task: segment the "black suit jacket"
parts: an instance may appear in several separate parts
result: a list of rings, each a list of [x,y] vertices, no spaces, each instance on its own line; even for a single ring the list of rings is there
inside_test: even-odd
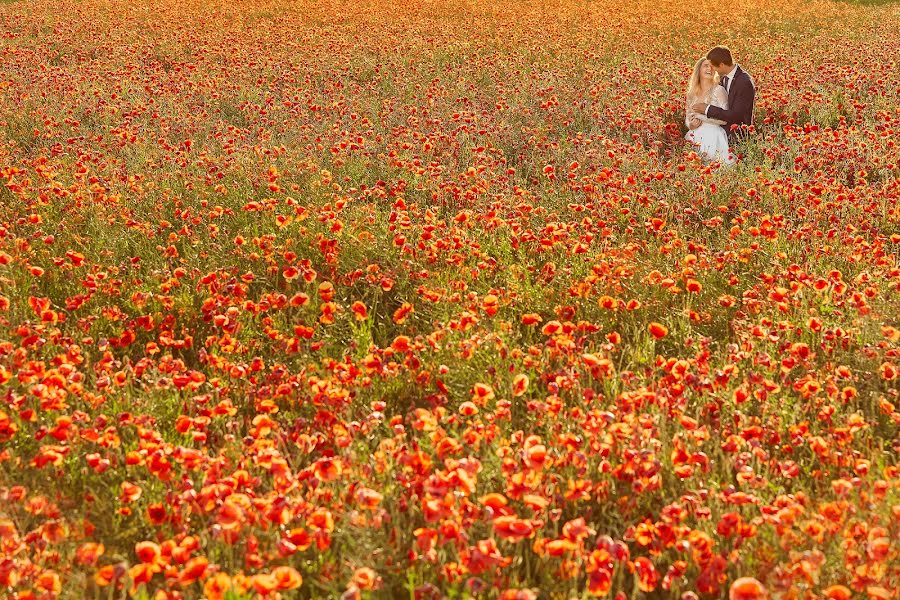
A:
[[[713,106],[708,106],[707,117],[725,121],[725,127],[728,133],[728,137],[732,138],[742,125],[753,125],[753,112],[756,89],[750,76],[738,66],[728,94],[728,110]]]

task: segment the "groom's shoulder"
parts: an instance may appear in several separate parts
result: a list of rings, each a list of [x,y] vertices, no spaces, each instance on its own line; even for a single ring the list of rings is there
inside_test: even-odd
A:
[[[739,65],[738,68],[740,76],[741,75],[744,77],[755,87],[755,82],[752,76],[744,68]]]

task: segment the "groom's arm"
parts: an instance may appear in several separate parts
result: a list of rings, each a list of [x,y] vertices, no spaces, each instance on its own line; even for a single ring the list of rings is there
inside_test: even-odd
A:
[[[729,125],[734,125],[742,122],[742,117],[750,113],[750,109],[753,103],[755,96],[755,90],[751,82],[747,79],[739,79],[732,85],[740,85],[741,89],[735,94],[735,99],[734,104],[727,109],[723,109],[711,105],[707,107],[706,114],[707,117],[725,121]]]

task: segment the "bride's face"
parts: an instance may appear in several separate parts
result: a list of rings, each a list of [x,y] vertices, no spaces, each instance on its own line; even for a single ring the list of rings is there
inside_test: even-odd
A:
[[[703,61],[700,68],[700,75],[702,80],[707,81],[713,81],[713,69],[710,61],[708,59]]]

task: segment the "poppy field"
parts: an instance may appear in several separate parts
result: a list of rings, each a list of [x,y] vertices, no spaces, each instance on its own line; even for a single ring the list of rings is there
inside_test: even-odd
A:
[[[0,2],[0,597],[14,599],[410,599],[897,599],[900,581],[900,4],[886,2],[749,0],[720,10],[672,0],[422,0],[180,0],[4,0]],[[757,83],[755,128],[732,168],[704,164],[684,141],[684,89],[695,60],[723,42]]]

